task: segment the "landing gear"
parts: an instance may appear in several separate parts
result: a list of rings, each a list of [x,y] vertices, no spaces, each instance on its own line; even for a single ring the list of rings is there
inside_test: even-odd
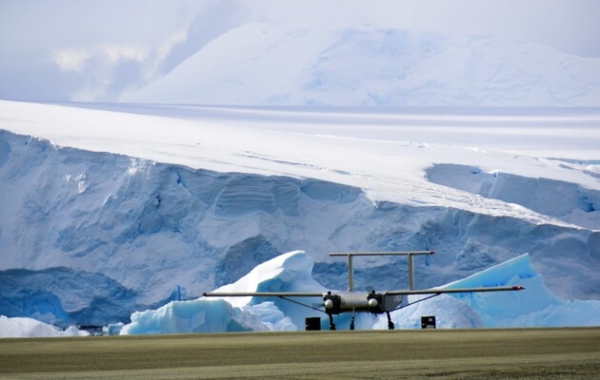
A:
[[[355,318],[355,312],[353,309],[350,323],[350,330],[354,330],[355,328],[355,322],[354,324]]]
[[[388,321],[388,329],[390,330],[394,330],[395,326],[393,322],[391,321],[391,317],[389,312],[386,312]]]
[[[333,316],[332,314],[328,314],[330,323],[330,330],[336,330],[336,328],[335,324],[333,320]]]

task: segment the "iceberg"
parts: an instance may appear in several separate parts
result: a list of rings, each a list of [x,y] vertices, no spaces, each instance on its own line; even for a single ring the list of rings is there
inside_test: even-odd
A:
[[[463,279],[447,284],[442,288],[507,286],[522,285],[526,290],[518,292],[466,293],[442,295],[428,299],[423,296],[409,296],[409,302],[413,304],[392,313],[392,320],[398,328],[412,329],[421,327],[421,316],[436,316],[438,328],[517,327],[592,326],[600,324],[600,301],[564,301],[548,291],[539,275],[532,266],[528,254],[524,254]],[[158,309],[133,313],[132,323],[123,327],[120,334],[144,334],[198,332],[275,331],[302,330],[305,318],[316,315],[316,310],[278,298],[260,297],[224,297],[219,299],[201,298],[191,301],[172,302]],[[279,256],[260,265],[236,282],[219,288],[219,292],[260,292],[327,291],[310,276],[314,261],[303,251],[294,251]],[[358,314],[356,324],[358,329],[387,329],[387,320],[385,316],[376,317],[368,314]],[[349,315],[342,314],[334,317],[338,329],[349,329]],[[322,326],[326,325],[327,316],[322,311]],[[309,306],[317,307],[321,300],[316,298],[317,303]]]
[[[81,330],[74,326],[70,326],[63,330],[55,326],[41,322],[33,318],[19,317],[9,318],[0,314],[0,338],[16,338],[39,337],[67,337],[88,336],[91,334],[85,330]]]

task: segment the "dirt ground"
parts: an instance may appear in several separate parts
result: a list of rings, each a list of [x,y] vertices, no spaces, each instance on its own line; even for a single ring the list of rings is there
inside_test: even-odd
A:
[[[0,339],[0,379],[337,379],[565,379],[600,379],[600,328],[568,328],[564,329],[500,329],[357,331],[326,331],[279,333],[241,333],[71,338]]]

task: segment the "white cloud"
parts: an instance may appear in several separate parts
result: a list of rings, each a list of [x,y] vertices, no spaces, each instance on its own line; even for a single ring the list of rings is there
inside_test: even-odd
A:
[[[183,43],[187,40],[187,30],[179,30],[166,37],[156,48],[153,53],[153,59],[147,62],[142,73],[142,77],[144,84],[156,79],[160,76],[160,69],[164,61],[176,46]]]
[[[115,44],[107,44],[101,45],[98,49],[99,55],[108,59],[112,64],[116,64],[123,61],[136,61],[140,62],[144,61],[148,57],[148,53],[147,49],[136,47],[131,45]]]
[[[85,49],[64,49],[56,51],[52,54],[52,60],[61,70],[69,72],[69,71],[76,72],[80,73],[83,69],[86,62],[90,57],[90,53]]]
[[[81,73],[85,68],[86,63],[93,59],[105,61],[107,65],[112,66],[116,65],[121,62],[128,61],[133,61],[142,62],[147,58],[148,54],[146,49],[141,48],[130,45],[108,44],[87,48],[69,48],[56,50],[52,54],[52,60],[62,71]]]

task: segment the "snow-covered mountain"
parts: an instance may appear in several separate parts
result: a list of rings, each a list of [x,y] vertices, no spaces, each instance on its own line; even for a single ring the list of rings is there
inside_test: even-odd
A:
[[[536,106],[552,107],[600,106],[600,59],[571,56],[545,46],[493,36],[458,36],[399,29],[387,29],[368,24],[345,26],[335,24],[326,27],[302,28],[261,23],[248,23],[235,28],[217,37],[166,75],[139,90],[125,94],[121,100],[128,102],[215,104],[228,105],[308,105],[351,106],[369,105],[406,106]]]
[[[552,293],[566,300],[600,300],[600,227],[599,223],[600,185],[600,113],[597,109],[468,111],[397,109],[317,109],[219,108],[183,106],[58,105],[0,102],[0,314],[12,317],[31,317],[63,327],[128,322],[131,312],[157,307],[172,300],[190,299],[219,286],[235,282],[259,264],[286,252],[302,249],[315,261],[311,276],[325,288],[338,289],[345,287],[346,265],[328,256],[331,251],[420,249],[437,251],[434,257],[416,262],[417,287],[440,286],[527,253],[532,267]],[[383,258],[355,263],[357,288],[393,289],[407,287],[405,261]],[[560,325],[560,318],[544,313],[549,318],[525,318],[522,325]]]

